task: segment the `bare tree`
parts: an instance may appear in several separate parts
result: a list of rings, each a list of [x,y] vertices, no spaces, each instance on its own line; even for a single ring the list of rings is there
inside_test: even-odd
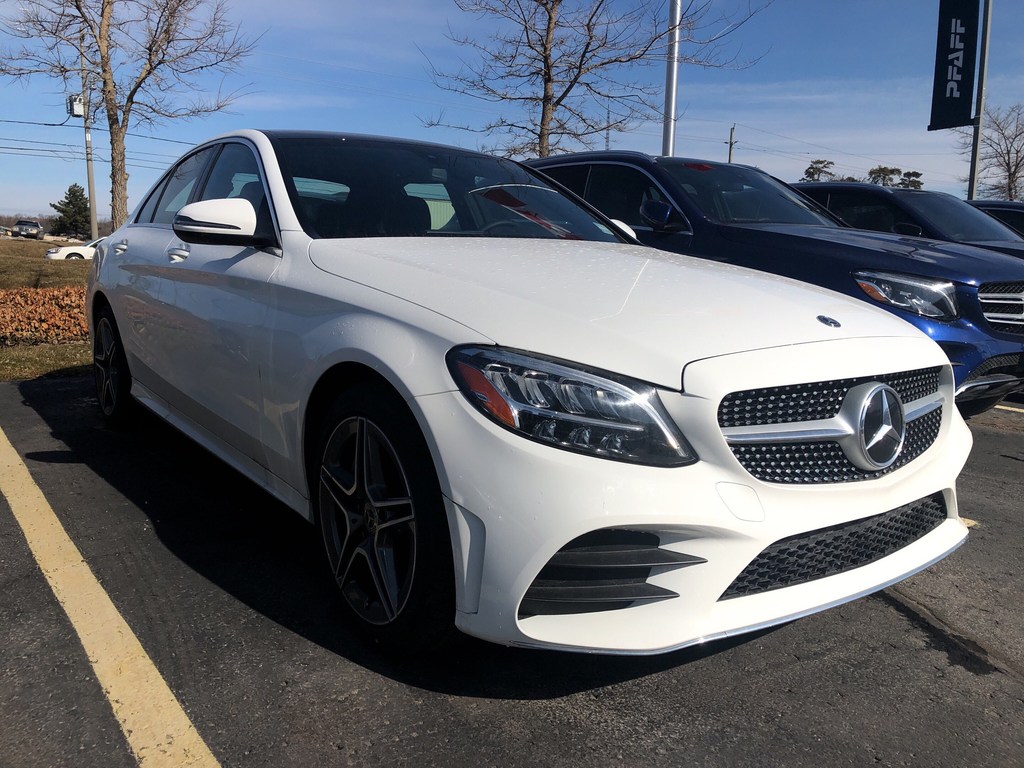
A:
[[[628,77],[635,69],[666,61],[670,30],[664,0],[453,0],[458,9],[486,21],[485,28],[497,30],[486,39],[450,33],[448,38],[472,54],[456,72],[433,71],[435,83],[441,88],[500,105],[499,115],[479,126],[448,124],[443,115],[424,121],[427,125],[452,127],[499,137],[500,149],[509,156],[547,155],[579,145],[590,146],[602,134],[625,131],[638,123],[659,117],[662,87]],[[732,15],[721,13],[714,0],[691,0],[683,3],[679,62],[706,67],[745,67],[757,60],[740,61],[725,46],[727,37],[773,1],[748,2],[744,10]]]
[[[251,51],[255,42],[243,36],[228,18],[226,0],[20,0],[18,15],[4,20],[7,34],[22,41],[13,48],[0,48],[0,74],[21,79],[41,74],[63,80],[71,92],[80,91],[82,78],[94,81],[99,89],[96,99],[106,116],[111,150],[111,211],[115,226],[127,219],[127,172],[125,158],[125,139],[131,122],[156,123],[165,120],[195,117],[225,109],[238,93],[202,95],[197,78],[207,72],[232,72]]]
[[[1024,199],[1024,104],[1016,104],[1004,109],[986,106],[978,157],[979,192],[981,197],[1011,200]],[[969,130],[958,131],[961,152],[969,156],[972,149],[973,132]]]

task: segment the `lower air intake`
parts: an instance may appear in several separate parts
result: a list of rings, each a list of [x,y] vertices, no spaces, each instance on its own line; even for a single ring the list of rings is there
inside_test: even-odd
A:
[[[879,560],[914,542],[940,525],[948,517],[943,495],[938,493],[879,515],[832,527],[797,535],[774,543],[761,552],[743,571],[721,596],[721,600],[752,595],[832,576]]]
[[[659,536],[653,532],[616,529],[601,529],[581,536],[568,543],[552,557],[538,575],[521,602],[518,614],[520,618],[542,615],[565,615],[625,609],[634,605],[678,597],[677,593],[646,582],[652,573],[705,563],[705,559],[661,548]]]

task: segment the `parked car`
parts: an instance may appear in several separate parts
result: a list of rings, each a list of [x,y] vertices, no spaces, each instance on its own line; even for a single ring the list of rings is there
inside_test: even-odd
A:
[[[998,251],[1024,259],[1024,238],[1015,231],[956,197],[936,191],[896,188],[867,183],[845,182],[794,183],[797,189],[828,209],[852,227],[889,233],[917,236],[938,240],[967,244]]]
[[[987,410],[1024,384],[1024,262],[1008,256],[970,247],[851,229],[783,183],[752,167],[693,159],[656,157],[634,152],[612,151],[559,155],[529,162],[607,214],[630,225],[644,245],[796,278],[876,304],[910,322],[939,343],[954,364],[958,406],[968,416]]]
[[[12,237],[14,236],[12,230],[6,226],[0,225],[0,236]]]
[[[43,227],[39,222],[30,220],[19,220],[12,229],[13,235],[28,238],[43,239],[45,233]]]
[[[1019,235],[1024,235],[1024,202],[1018,201],[993,200],[987,199],[975,199],[966,202],[1000,221],[1012,229]]]
[[[50,260],[73,260],[92,259],[97,245],[104,238],[99,238],[88,243],[51,248],[44,253],[44,258]]]
[[[437,145],[339,134],[241,130],[202,144],[173,165],[124,224],[98,247],[87,302],[100,410],[110,421],[130,420],[133,397],[318,525],[344,610],[355,627],[391,649],[419,650],[457,628],[490,641],[524,646],[637,653],[663,651],[780,623],[875,591],[940,559],[966,539],[953,484],[969,453],[971,435],[953,405],[953,372],[941,348],[910,325],[868,304],[795,281],[638,247],[611,223],[534,172],[510,161]]]

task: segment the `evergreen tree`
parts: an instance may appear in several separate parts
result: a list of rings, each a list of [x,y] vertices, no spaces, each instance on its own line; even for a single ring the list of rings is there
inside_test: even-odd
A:
[[[58,214],[51,227],[51,233],[80,236],[90,231],[90,217],[89,202],[83,187],[78,184],[70,184],[62,201],[49,204]]]

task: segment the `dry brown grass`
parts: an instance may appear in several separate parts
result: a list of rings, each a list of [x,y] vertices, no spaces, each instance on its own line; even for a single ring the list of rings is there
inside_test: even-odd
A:
[[[13,346],[0,346],[0,380],[22,380],[48,375],[78,375],[89,372],[91,360],[89,344],[82,340],[81,331],[84,321],[82,303],[66,300],[69,291],[77,296],[84,287],[90,265],[88,261],[47,261],[42,257],[47,249],[65,243],[0,238],[0,295],[4,296],[4,307],[0,307],[0,337]],[[40,333],[26,335],[23,331],[26,323],[40,326]],[[15,296],[19,302],[34,294],[38,301],[15,307]],[[56,343],[32,343],[37,341],[60,342]],[[67,328],[67,333],[54,331]]]

